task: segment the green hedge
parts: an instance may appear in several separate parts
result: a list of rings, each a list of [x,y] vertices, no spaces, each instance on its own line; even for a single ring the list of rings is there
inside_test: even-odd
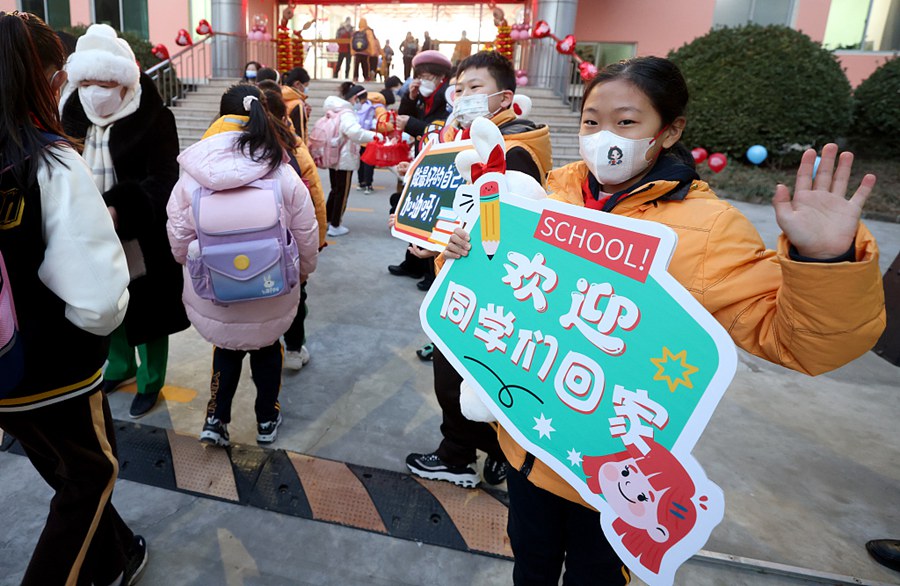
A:
[[[880,67],[858,86],[854,93],[854,122],[852,131],[854,147],[859,152],[883,157],[892,156],[900,156],[900,58],[894,58]]]
[[[748,25],[743,27],[716,29],[670,53],[669,57],[679,66],[686,78],[691,96],[687,115],[688,123],[683,141],[691,148],[700,147],[742,158],[751,145],[764,145],[770,153],[768,163],[793,164],[803,149],[810,146],[819,146],[846,136],[851,120],[851,87],[835,56],[805,35],[788,27]]]

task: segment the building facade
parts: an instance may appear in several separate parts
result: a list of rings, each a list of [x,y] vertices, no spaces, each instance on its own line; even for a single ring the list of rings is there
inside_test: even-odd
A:
[[[900,0],[627,0],[516,0],[498,5],[504,8],[510,24],[524,20],[548,20],[558,37],[575,34],[579,55],[600,65],[638,55],[664,55],[716,27],[750,23],[786,25],[801,31],[837,54],[852,85],[856,86],[881,64],[900,53]],[[178,29],[193,31],[200,19],[205,17],[217,29],[214,15],[237,12],[244,25],[234,32],[246,34],[262,17],[273,32],[285,3],[277,0],[81,0],[0,0],[0,10],[25,10],[42,16],[53,27],[103,22],[173,48]],[[403,13],[411,16],[383,35],[400,40],[414,15],[438,34],[454,21],[454,16],[478,19],[476,42],[490,42],[495,31],[488,4],[462,0],[444,0],[438,3],[399,1]],[[312,18],[316,24],[306,38],[330,39],[341,13],[356,19],[365,15],[370,23],[384,15],[386,24],[401,11],[396,0],[371,0],[364,5],[331,0],[299,3],[294,28],[302,27],[304,19]]]

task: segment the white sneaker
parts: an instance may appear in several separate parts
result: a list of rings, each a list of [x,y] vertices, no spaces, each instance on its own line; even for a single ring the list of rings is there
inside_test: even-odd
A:
[[[284,366],[285,368],[297,371],[301,370],[310,360],[310,355],[305,345],[302,346],[300,351],[285,351],[284,360]]]
[[[349,229],[342,225],[343,226],[334,227],[333,225],[329,225],[327,229],[327,235],[329,236],[336,237],[344,235],[349,233]]]

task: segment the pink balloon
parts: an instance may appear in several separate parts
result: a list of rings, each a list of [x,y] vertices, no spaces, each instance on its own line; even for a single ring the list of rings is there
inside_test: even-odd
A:
[[[707,151],[701,147],[696,148],[692,149],[691,153],[696,164],[701,164],[707,159],[708,155]]]
[[[267,33],[263,33],[260,40],[267,42],[271,41],[272,40],[272,36],[270,33],[266,32]]]
[[[714,153],[709,156],[708,160],[708,164],[711,170],[712,170],[716,173],[718,173],[726,167],[727,163],[727,157],[722,153]]]
[[[518,86],[522,87],[527,86],[529,81],[527,76],[519,76],[521,77],[517,77],[516,82],[517,86]]]

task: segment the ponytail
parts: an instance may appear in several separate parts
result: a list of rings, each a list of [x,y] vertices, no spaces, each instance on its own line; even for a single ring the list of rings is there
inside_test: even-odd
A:
[[[246,152],[250,159],[256,162],[267,162],[270,171],[275,171],[283,161],[284,146],[274,128],[261,94],[257,87],[249,84],[237,84],[228,89],[221,98],[219,116],[234,115],[249,116],[249,121],[237,142],[242,153]]]

